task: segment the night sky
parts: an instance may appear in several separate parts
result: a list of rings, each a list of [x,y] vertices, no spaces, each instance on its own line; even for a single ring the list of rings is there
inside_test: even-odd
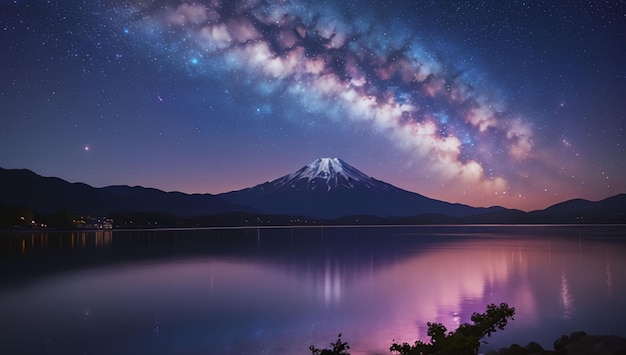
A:
[[[219,193],[245,188],[286,175],[321,157],[338,157],[372,177],[433,198],[479,206],[497,205],[532,210],[572,198],[601,199],[626,191],[626,5],[625,1],[371,1],[357,0],[313,1],[205,0],[52,1],[0,0],[0,168],[28,168],[36,173],[99,187],[118,184],[137,185],[190,193]]]

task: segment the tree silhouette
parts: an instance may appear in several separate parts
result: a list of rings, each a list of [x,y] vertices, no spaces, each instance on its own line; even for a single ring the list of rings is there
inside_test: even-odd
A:
[[[471,320],[474,324],[463,323],[456,331],[447,333],[446,327],[440,323],[427,323],[428,329],[427,334],[430,338],[430,342],[426,343],[419,340],[412,345],[405,343],[399,344],[394,342],[390,347],[390,351],[403,355],[476,355],[482,339],[486,336],[489,337],[499,329],[503,330],[509,319],[514,320],[515,308],[502,303],[498,306],[492,304],[488,305],[485,313],[472,313]],[[342,334],[339,334],[336,342],[330,344],[333,349],[319,349],[312,345],[308,348],[313,355],[349,355],[350,346],[341,340]]]
[[[405,343],[401,344],[393,343],[389,351],[405,355],[473,355],[477,354],[481,339],[486,336],[490,337],[498,329],[502,330],[508,323],[509,319],[514,320],[515,308],[509,306],[505,303],[501,303],[499,307],[494,304],[488,305],[485,313],[473,313],[471,319],[474,324],[463,323],[456,331],[447,333],[446,327],[439,323],[427,323],[428,329],[427,335],[431,338],[430,343],[426,343],[418,340],[412,345]]]
[[[342,334],[340,333],[336,342],[335,343],[331,343],[332,349],[319,349],[312,345],[309,348],[313,355],[351,355],[347,350],[351,348],[346,342],[342,342],[341,338]]]

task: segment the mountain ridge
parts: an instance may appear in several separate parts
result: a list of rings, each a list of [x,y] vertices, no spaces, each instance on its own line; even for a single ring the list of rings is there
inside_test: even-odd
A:
[[[129,212],[148,211],[164,213],[174,212],[178,215],[189,217],[194,215],[240,211],[253,212],[244,206],[234,205],[209,194],[195,194],[191,195],[179,192],[165,192],[161,190],[139,186],[132,187],[125,185],[117,185],[98,188],[82,183],[71,183],[56,177],[44,177],[26,169],[6,169],[0,168],[0,203],[13,207],[27,206],[42,214],[50,215],[62,211],[69,211],[78,213],[103,216],[115,212]]]
[[[498,206],[483,208],[436,200],[413,192],[407,191],[371,177],[337,158],[319,158],[295,172],[249,188],[220,194],[218,196],[232,203],[246,205],[258,210],[276,214],[295,214],[321,218],[336,218],[349,215],[368,214],[384,217],[405,217],[425,213],[438,213],[458,217],[467,216],[504,209]]]
[[[626,194],[620,194],[597,201],[574,199],[561,202],[544,209],[528,212],[496,206],[481,208],[435,200],[422,195],[404,190],[369,176],[337,158],[320,158],[293,173],[244,189],[215,195],[207,194],[188,194],[180,192],[165,192],[158,189],[140,186],[116,185],[98,188],[80,182],[71,183],[56,177],[43,177],[27,169],[0,169],[0,222],[6,220],[7,211],[25,207],[45,216],[68,211],[78,215],[106,216],[111,214],[133,216],[143,215],[149,218],[164,218],[169,221],[194,220],[197,225],[212,225],[245,223],[249,224],[253,220],[287,224],[302,220],[316,221],[320,223],[378,223],[382,224],[475,223],[626,223]]]

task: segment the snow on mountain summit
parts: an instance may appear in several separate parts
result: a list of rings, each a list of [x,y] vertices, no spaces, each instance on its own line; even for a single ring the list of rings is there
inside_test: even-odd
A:
[[[316,177],[327,179],[331,178],[334,174],[342,174],[344,169],[343,168],[343,163],[340,159],[336,158],[320,158],[311,163],[306,166],[306,170],[302,172],[301,177],[307,177],[311,179]]]
[[[305,181],[306,188],[315,189],[321,181],[326,185],[326,189],[330,190],[339,186],[343,186],[347,188],[351,188],[357,183],[368,185],[372,185],[372,178],[364,174],[338,158],[319,158],[294,173],[276,181],[281,185],[287,185],[303,187],[301,182]]]

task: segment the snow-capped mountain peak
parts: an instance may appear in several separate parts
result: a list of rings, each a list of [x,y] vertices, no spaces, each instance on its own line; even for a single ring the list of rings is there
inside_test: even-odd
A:
[[[368,176],[338,158],[319,158],[293,173],[249,188],[220,195],[227,201],[236,204],[248,206],[266,213],[331,218],[362,215],[381,216],[413,216],[426,213],[456,216],[464,216],[478,213],[475,208],[434,200],[418,194],[404,190],[387,183]]]
[[[297,172],[277,181],[281,185],[304,187],[314,189],[322,182],[328,191],[339,186],[343,186],[350,189],[357,183],[368,185],[372,184],[372,178],[364,174],[357,169],[349,165],[339,158],[319,158],[297,171]],[[306,186],[302,186],[302,181],[306,181]]]
[[[309,164],[305,167],[306,169],[299,175],[302,177],[306,177],[310,179],[315,178],[321,178],[328,179],[337,174],[342,174],[344,170],[343,168],[342,161],[337,158],[320,158]]]

